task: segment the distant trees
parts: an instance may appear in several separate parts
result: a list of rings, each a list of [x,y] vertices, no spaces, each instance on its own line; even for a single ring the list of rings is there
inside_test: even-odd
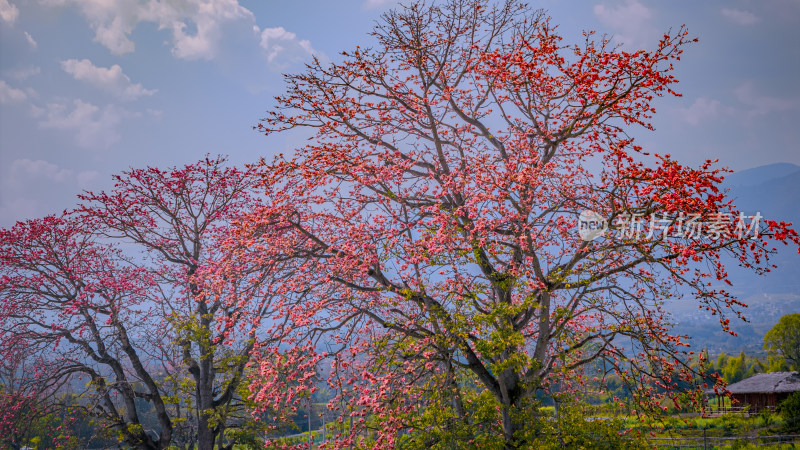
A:
[[[778,323],[769,330],[764,337],[764,349],[768,351],[768,355],[772,358],[774,358],[777,365],[785,370],[800,370],[800,313],[794,313],[782,316]]]
[[[717,373],[725,382],[729,384],[737,382],[761,372],[765,372],[766,368],[762,362],[756,357],[746,355],[743,350],[738,356],[727,356],[724,352],[719,354],[714,362],[708,367],[708,371]]]
[[[759,373],[792,370],[798,370],[796,361],[800,352],[800,314],[795,313],[782,316],[779,320],[764,336],[764,348],[767,352],[766,359],[752,355],[748,355],[743,351],[737,356],[731,356],[724,353],[718,354],[715,359],[708,362],[706,370],[710,373],[715,373],[728,384],[734,383]]]
[[[782,316],[779,320],[764,336],[764,348],[767,352],[766,358],[760,358],[754,355],[748,355],[743,351],[737,356],[731,356],[721,352],[713,359],[709,361],[709,356],[704,353],[704,358],[707,362],[705,370],[710,374],[715,374],[727,384],[732,384],[759,373],[793,370],[797,370],[797,365],[792,363],[800,351],[800,314],[795,313]]]

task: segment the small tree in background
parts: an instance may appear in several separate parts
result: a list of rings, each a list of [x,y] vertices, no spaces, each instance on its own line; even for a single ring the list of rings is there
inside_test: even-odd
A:
[[[186,434],[190,446],[195,438],[199,450],[209,450],[216,446],[228,448],[234,444],[225,441],[225,429],[240,423],[246,413],[237,394],[257,339],[263,347],[269,345],[271,333],[261,321],[276,312],[276,298],[271,290],[272,283],[283,279],[276,263],[251,266],[245,258],[231,258],[236,247],[225,247],[230,225],[258,205],[253,196],[254,180],[252,171],[227,166],[225,157],[207,157],[195,163],[166,170],[157,168],[133,169],[115,177],[115,188],[108,192],[88,193],[81,196],[80,214],[95,224],[97,234],[131,246],[142,253],[130,257],[133,265],[150,276],[157,287],[146,292],[166,339],[167,345],[155,348],[151,357],[164,363],[160,367],[178,400],[174,413],[188,429]]]
[[[777,370],[800,370],[800,313],[793,313],[781,317],[778,323],[765,334],[764,339],[764,347],[768,352],[768,356],[773,360]]]
[[[71,435],[71,427],[75,419],[73,405],[68,404],[65,393],[60,391],[62,385],[47,377],[46,361],[38,360],[30,356],[35,353],[25,340],[18,339],[13,333],[1,332],[0,342],[2,358],[0,362],[0,447],[12,449],[35,446],[43,448],[78,448],[79,444],[76,438]]]

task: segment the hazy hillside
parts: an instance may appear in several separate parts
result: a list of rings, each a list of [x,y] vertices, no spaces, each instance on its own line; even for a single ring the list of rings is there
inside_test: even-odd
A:
[[[777,164],[757,168],[742,172],[726,181],[725,185],[730,188],[730,194],[739,208],[746,213],[759,211],[766,217],[771,219],[797,223],[800,222],[800,166],[788,164]],[[766,167],[775,167],[776,171],[774,177],[765,177],[762,170]],[[787,173],[790,168],[795,169]]]
[[[754,353],[760,351],[763,334],[783,315],[800,311],[800,258],[795,249],[781,247],[771,261],[779,266],[768,276],[760,277],[747,270],[738,267],[734,261],[728,262],[729,273],[734,286],[732,291],[750,306],[745,312],[749,323],[737,322],[733,329],[739,333],[739,338],[732,337],[720,329],[717,317],[697,311],[696,303],[676,301],[671,307],[679,332],[693,336],[694,345],[701,348],[706,347],[714,354],[720,351],[735,352],[742,350]],[[796,227],[800,226],[800,166],[786,163],[780,163],[754,168],[726,176],[725,184],[737,207],[746,214],[760,213],[766,218],[794,223]]]
[[[728,187],[742,187],[755,186],[796,173],[800,170],[800,166],[789,163],[777,163],[766,165],[733,173],[727,175],[724,184]]]

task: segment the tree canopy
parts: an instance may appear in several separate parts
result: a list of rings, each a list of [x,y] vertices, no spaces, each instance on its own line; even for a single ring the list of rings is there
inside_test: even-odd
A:
[[[649,155],[625,131],[634,125],[650,129],[655,97],[676,94],[673,66],[692,39],[684,28],[667,33],[648,50],[624,51],[605,38],[587,32],[582,43],[565,44],[545,13],[511,0],[497,4],[481,1],[453,0],[438,3],[416,2],[385,14],[374,30],[375,46],[344,52],[340,63],[313,62],[305,73],[286,76],[287,92],[256,128],[267,134],[294,128],[311,128],[316,135],[293,154],[260,163],[261,182],[269,201],[240,228],[241,243],[262,249],[264,259],[295,257],[298,269],[285,295],[303,294],[292,311],[296,341],[328,345],[324,356],[311,349],[290,355],[296,363],[332,359],[331,383],[340,396],[330,405],[348,410],[363,430],[374,430],[390,446],[404,429],[419,432],[419,444],[426,445],[425,432],[440,426],[452,442],[473,443],[488,436],[502,436],[500,446],[522,448],[536,440],[536,395],[557,386],[566,391],[586,378],[614,373],[627,383],[639,409],[658,409],[677,379],[693,380],[684,338],[670,333],[665,301],[689,291],[701,307],[717,314],[725,331],[744,305],[729,292],[723,255],[730,255],[742,265],[764,272],[772,241],[797,243],[797,234],[784,224],[740,213],[719,187],[725,173],[710,161],[692,169],[665,155]],[[264,404],[275,404],[273,380],[255,380]],[[263,246],[260,231],[264,226],[284,230],[280,239]],[[337,442],[345,446],[359,437],[349,434]],[[590,362],[601,371],[593,374],[581,370]]]

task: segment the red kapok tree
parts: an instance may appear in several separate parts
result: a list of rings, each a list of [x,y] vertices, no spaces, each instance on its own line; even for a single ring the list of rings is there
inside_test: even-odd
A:
[[[146,301],[146,293],[155,285],[149,274],[126,263],[117,251],[97,242],[86,222],[75,216],[57,217],[50,216],[41,219],[18,222],[12,229],[0,230],[0,304],[2,308],[2,340],[3,358],[13,358],[14,343],[23,343],[25,353],[40,363],[35,368],[20,372],[26,384],[45,386],[50,395],[65,395],[57,390],[81,377],[86,385],[85,402],[79,405],[85,415],[97,417],[108,427],[119,433],[120,440],[136,448],[166,448],[171,439],[172,425],[147,348],[161,335],[155,332],[159,321]],[[161,430],[156,438],[142,427],[142,411],[137,405],[138,399],[145,399],[154,412]]]
[[[12,330],[0,331],[0,397],[0,447],[15,449],[24,448],[28,443],[46,447],[73,448],[77,445],[77,439],[71,435],[71,427],[76,419],[73,408],[64,401],[63,383],[54,382],[49,376],[48,366],[50,361],[36,357],[36,349],[31,347],[28,342]]]
[[[130,170],[115,177],[115,187],[108,192],[84,193],[79,210],[62,216],[21,222],[0,232],[0,346],[4,359],[12,356],[10,343],[22,343],[43,365],[44,372],[24,375],[46,379],[52,386],[82,385],[74,379],[82,376],[88,390],[79,395],[84,414],[99,417],[99,423],[119,433],[120,440],[134,448],[155,449],[178,445],[197,446],[202,449],[231,447],[229,430],[248,417],[241,394],[245,370],[258,336],[262,348],[268,348],[271,336],[284,330],[264,322],[280,306],[273,294],[273,285],[284,278],[278,264],[250,263],[236,247],[226,245],[230,223],[256,205],[252,197],[254,179],[250,171],[229,167],[221,156],[166,170],[154,168]]]
[[[265,264],[254,267],[245,260],[233,259],[236,246],[226,246],[229,225],[258,204],[253,197],[254,179],[252,171],[229,166],[224,157],[207,157],[195,163],[169,169],[154,168],[132,169],[115,177],[115,186],[111,191],[82,194],[80,213],[95,224],[95,233],[139,252],[130,256],[131,263],[152,278],[156,287],[147,293],[148,301],[156,310],[169,344],[152,355],[156,360],[164,361],[162,368],[165,384],[179,398],[172,416],[180,418],[184,433],[183,441],[202,450],[230,446],[225,431],[236,425],[245,414],[243,400],[238,394],[255,340],[256,330],[263,346],[275,330],[261,327],[262,318],[269,317],[277,307],[270,285],[282,277],[274,266]]]
[[[670,334],[665,304],[672,295],[692,292],[701,306],[719,312],[723,327],[730,329],[725,313],[739,314],[743,305],[719,285],[728,281],[723,261],[727,254],[760,271],[774,241],[797,243],[797,234],[786,225],[740,214],[719,189],[723,172],[710,162],[691,169],[665,156],[645,154],[624,131],[630,126],[649,128],[656,96],[676,95],[672,70],[689,40],[683,28],[665,35],[651,50],[625,52],[588,32],[579,45],[564,45],[547,16],[513,0],[495,5],[485,1],[453,0],[434,4],[421,2],[387,13],[375,30],[376,48],[343,53],[342,63],[313,63],[304,74],[287,76],[288,92],[256,129],[268,134],[305,126],[317,131],[310,144],[292,155],[261,163],[263,186],[272,202],[241,227],[243,245],[258,243],[264,226],[285,230],[262,257],[294,255],[299,265],[285,296],[304,294],[292,311],[298,341],[326,342],[333,365],[330,380],[341,396],[332,403],[359,420],[341,435],[336,446],[359,440],[379,446],[397,439],[415,440],[413,431],[452,430],[446,435],[472,445],[496,433],[506,448],[526,447],[536,439],[534,396],[557,381],[579,382],[580,368],[599,360],[629,384],[640,409],[657,409],[677,379],[692,379],[684,338]],[[264,392],[278,392],[262,379],[258,387]],[[605,223],[611,227],[604,235],[593,231]],[[296,359],[316,357],[305,351]]]

